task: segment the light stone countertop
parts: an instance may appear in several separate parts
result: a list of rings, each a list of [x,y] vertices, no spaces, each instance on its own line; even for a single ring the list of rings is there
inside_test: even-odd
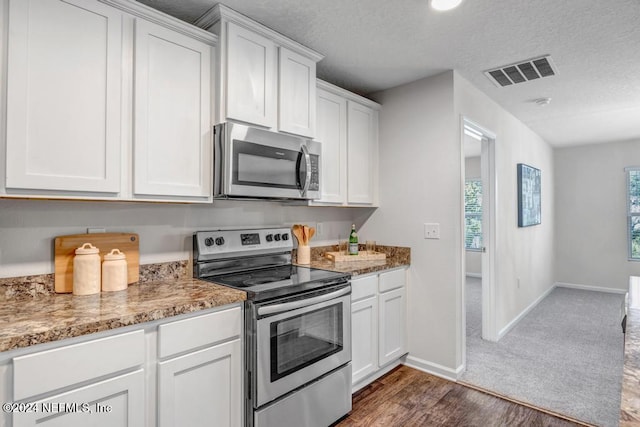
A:
[[[239,302],[246,300],[245,292],[193,278],[153,278],[142,283],[132,284],[125,290],[85,296],[47,292],[47,287],[51,287],[47,282],[49,274],[44,276],[32,276],[27,278],[39,277],[38,290],[30,293],[14,292],[11,285],[7,285],[7,279],[2,280],[5,290],[0,296],[0,351],[4,351],[36,345],[161,319]]]
[[[55,294],[53,284],[54,274],[0,279],[0,351],[6,351],[147,322],[239,302],[246,300],[245,292],[189,277],[188,261],[141,266],[140,282],[129,285],[127,290],[84,296],[74,296],[70,294]],[[330,246],[312,248],[310,267],[348,273],[354,276],[410,266],[410,248],[378,246],[378,251],[386,253],[386,261],[369,261],[337,263],[324,258],[324,252],[335,249]]]

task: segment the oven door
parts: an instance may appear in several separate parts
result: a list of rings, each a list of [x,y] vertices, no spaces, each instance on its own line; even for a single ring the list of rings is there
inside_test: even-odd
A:
[[[314,293],[311,297],[289,301],[283,300],[273,303],[256,306],[256,352],[253,401],[256,408],[261,406],[351,361],[350,285],[324,294]]]

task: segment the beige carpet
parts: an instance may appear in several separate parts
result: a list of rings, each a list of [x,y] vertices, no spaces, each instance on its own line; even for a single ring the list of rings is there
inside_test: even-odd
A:
[[[623,358],[623,336],[619,322],[622,295],[563,288],[556,288],[508,333],[497,343],[481,340],[481,279],[467,278],[466,298],[467,308],[467,371],[462,375],[461,381],[583,421],[605,427],[618,425]]]

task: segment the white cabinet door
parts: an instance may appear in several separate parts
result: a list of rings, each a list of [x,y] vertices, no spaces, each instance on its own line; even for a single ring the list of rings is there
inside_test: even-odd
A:
[[[348,204],[374,204],[374,177],[377,172],[376,157],[377,159],[377,111],[349,100],[348,108]]]
[[[145,410],[144,387],[145,377],[142,369],[137,371],[66,392],[33,403],[38,412],[13,412],[13,427],[33,426],[70,427],[83,427],[87,426],[108,427],[145,426]]]
[[[280,46],[279,51],[279,131],[295,134],[311,138],[315,135],[316,125],[316,62]]]
[[[94,0],[11,0],[9,4],[7,113],[6,188],[23,189],[115,193],[120,191],[121,110],[122,74],[122,12]]]
[[[141,195],[206,197],[211,196],[212,180],[211,89],[211,67],[212,47],[208,44],[144,20],[137,19],[135,23],[134,134],[134,194]]]
[[[377,370],[378,366],[378,298],[375,296],[356,302],[352,303],[352,383],[355,384],[359,381]]]
[[[379,294],[379,326],[380,330],[379,339],[379,352],[378,359],[380,368],[406,353],[406,289],[403,287],[392,291],[384,292]]]
[[[227,22],[226,91],[226,118],[264,126],[268,128],[276,128],[277,90],[276,92],[277,78],[276,47],[275,43],[268,39],[231,22]]]
[[[240,339],[232,341],[159,363],[158,394],[159,427],[186,426],[195,427],[202,426],[241,426],[243,401],[242,396],[242,361]]]
[[[317,131],[316,140],[320,141],[322,145],[321,168],[321,198],[316,202],[342,204],[346,202],[347,186],[347,102],[344,98],[324,90],[317,89]]]

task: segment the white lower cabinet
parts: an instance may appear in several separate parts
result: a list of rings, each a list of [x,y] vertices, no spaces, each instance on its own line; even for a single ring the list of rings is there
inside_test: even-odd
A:
[[[38,411],[30,412],[13,412],[13,426],[37,426],[82,427],[89,426],[108,427],[144,426],[144,371],[140,369],[130,373],[95,383],[41,400],[29,402]]]
[[[158,381],[159,409],[159,426],[211,426],[214,419],[217,426],[229,426],[240,425],[241,406],[240,391],[241,380],[240,355],[241,348],[239,338],[237,340],[185,355],[159,364]]]
[[[158,427],[185,426],[240,426],[242,422],[242,366],[241,343],[242,312],[240,308],[234,309],[173,323],[159,329],[160,356],[171,351],[178,352],[195,348],[208,347],[160,362],[158,368]],[[220,344],[208,346],[226,338],[231,340]],[[168,341],[173,342],[168,346],[164,344]],[[191,339],[181,339],[182,335]],[[172,343],[178,340],[178,346]]]
[[[384,292],[379,294],[379,321],[381,330],[379,335],[380,339],[378,351],[378,357],[379,365],[383,366],[392,361],[402,356],[406,351],[406,342],[405,338],[406,328],[406,289],[403,287],[392,291]]]
[[[357,383],[378,369],[378,299],[375,294],[371,297],[352,303],[352,384]],[[377,280],[377,276],[372,277]]]
[[[385,373],[387,368],[407,353],[406,342],[406,268],[378,274],[352,279],[352,382],[354,391],[362,387]]]
[[[97,338],[88,340],[84,337],[70,339],[43,351],[17,350],[0,354],[0,395],[6,401],[20,405],[21,410],[6,411],[0,419],[0,424],[17,427],[39,425],[68,427],[83,426],[123,427],[128,426],[242,426],[243,406],[242,306],[236,304],[174,319],[139,324],[122,333],[111,331],[97,334]]]

